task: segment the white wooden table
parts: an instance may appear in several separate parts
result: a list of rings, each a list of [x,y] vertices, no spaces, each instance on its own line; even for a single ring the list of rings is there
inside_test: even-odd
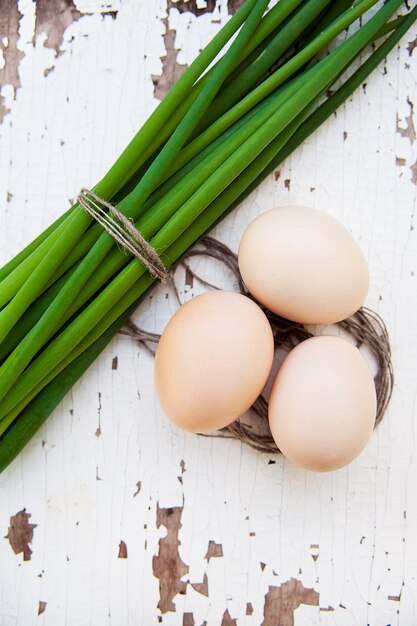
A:
[[[215,230],[215,235],[235,249],[246,225],[256,215],[278,204],[306,204],[321,208],[342,221],[357,238],[369,262],[372,282],[366,304],[383,315],[391,335],[396,382],[389,412],[362,455],[346,469],[322,475],[301,471],[282,458],[257,453],[232,440],[203,438],[176,430],[164,417],[155,400],[152,356],[129,338],[118,336],[77,384],[25,450],[0,477],[0,626],[151,626],[162,623],[168,626],[278,626],[297,625],[380,626],[417,624],[417,239],[415,225],[417,169],[416,114],[417,50],[414,29],[354,97],[246,201]],[[199,16],[167,6],[164,0],[41,0],[0,0],[0,116],[0,262],[8,260],[66,208],[79,189],[98,180],[159,101],[155,97],[212,36],[229,16],[227,0],[208,3],[188,1],[190,9],[201,8]],[[172,292],[161,286],[137,311],[136,320],[150,330],[161,330],[177,306]],[[15,554],[6,536],[11,517],[27,526],[26,551]],[[231,289],[231,278],[218,266],[206,264],[207,277]],[[182,300],[192,297],[202,287],[186,285],[181,272],[177,277]]]

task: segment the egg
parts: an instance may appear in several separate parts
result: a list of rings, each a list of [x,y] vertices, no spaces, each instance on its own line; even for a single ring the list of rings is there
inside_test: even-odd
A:
[[[213,291],[195,297],[180,308],[170,320],[161,337],[155,358],[155,379],[157,395],[164,413],[178,426],[184,430],[203,433],[219,429],[229,424],[245,413],[261,392],[266,382],[272,365],[274,349],[273,335],[269,322],[260,307],[247,297],[233,292]]]
[[[285,456],[294,463],[305,469],[321,472],[337,469],[351,462],[364,448],[373,430],[376,414],[376,394],[373,378],[367,362],[357,348],[347,340],[334,336],[316,336],[301,343],[291,351],[282,364],[273,383],[269,403],[269,424],[275,442]]]
[[[359,247],[347,229],[334,218],[316,209],[302,206],[283,206],[263,213],[250,224],[241,240],[239,250],[239,268],[246,286],[256,299],[271,311],[285,318],[302,323],[325,324],[335,323],[355,313],[364,302],[369,286],[369,274],[366,261]]]

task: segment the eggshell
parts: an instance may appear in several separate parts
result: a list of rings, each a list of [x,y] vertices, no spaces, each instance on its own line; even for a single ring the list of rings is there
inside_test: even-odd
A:
[[[301,343],[289,353],[279,370],[273,385],[269,402],[269,421],[272,434],[277,445],[286,457],[303,468],[315,471],[335,470],[351,462],[364,448],[373,430],[376,414],[376,396],[373,378],[368,364],[358,349],[348,341],[334,336],[316,336]]]
[[[284,206],[263,213],[250,224],[242,238],[239,250],[239,268],[248,290],[270,310],[288,319],[303,323],[328,324],[342,320],[356,312],[364,302],[369,286],[369,274],[366,261],[359,247],[347,229],[334,218],[318,210],[301,206]]]
[[[213,291],[197,296],[181,307],[170,320],[163,333],[157,350],[155,364],[155,378],[157,394],[163,411],[176,425],[186,430],[196,432],[208,432],[222,428],[241,416],[253,403],[264,387],[272,365],[274,345],[271,327],[263,311],[248,297],[233,292]]]

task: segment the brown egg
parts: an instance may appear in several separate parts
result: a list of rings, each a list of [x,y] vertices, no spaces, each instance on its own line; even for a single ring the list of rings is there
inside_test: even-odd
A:
[[[269,374],[273,359],[274,345],[271,327],[263,311],[248,297],[232,292],[214,291],[197,296],[181,307],[170,320],[163,333],[157,350],[155,364],[155,378],[157,394],[163,411],[176,425],[186,430],[196,432],[209,432],[226,426],[245,413],[261,392]]]
[[[335,470],[351,462],[364,448],[373,430],[376,414],[376,396],[373,378],[368,364],[358,349],[348,341],[334,336],[317,336],[303,342],[291,351],[282,364],[274,381],[269,402],[269,421],[272,434],[277,445],[286,457],[302,468],[315,471]]]
[[[358,310],[363,303],[369,287],[369,275],[366,261],[359,247],[347,229],[334,218],[318,210],[300,206],[283,206],[262,214],[249,225],[242,238],[239,250],[239,268],[246,286],[256,299],[272,311],[288,319],[303,323],[326,324],[337,322],[348,317]]]

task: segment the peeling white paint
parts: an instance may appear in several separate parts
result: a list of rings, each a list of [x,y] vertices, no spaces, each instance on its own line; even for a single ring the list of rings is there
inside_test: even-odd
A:
[[[4,539],[0,541],[0,624],[9,626],[72,624],[98,626],[145,626],[157,624],[158,580],[152,575],[152,560],[167,529],[156,527],[156,507],[182,506],[179,553],[190,572],[182,579],[200,583],[207,574],[209,599],[188,585],[186,594],[174,597],[176,612],[163,615],[163,625],[181,626],[183,613],[193,613],[196,625],[219,626],[227,608],[239,626],[260,626],[267,589],[295,578],[320,593],[320,607],[303,605],[295,610],[295,625],[396,624],[406,626],[417,623],[417,498],[416,413],[417,295],[416,187],[411,181],[410,168],[417,159],[417,144],[397,134],[397,114],[402,124],[411,111],[406,99],[417,103],[417,50],[409,57],[406,44],[416,35],[412,32],[388,59],[386,75],[380,69],[338,113],[282,166],[278,181],[272,176],[214,231],[236,251],[242,231],[254,216],[278,204],[308,204],[329,211],[353,232],[369,261],[372,282],[367,304],[379,312],[387,322],[393,346],[396,386],[389,412],[362,455],[350,467],[322,476],[299,470],[279,456],[273,460],[243,447],[236,441],[210,439],[180,432],[170,425],[157,405],[154,392],[152,356],[121,335],[110,344],[16,461],[0,477],[0,522],[5,536],[10,517],[25,506],[35,524],[31,561],[21,562]],[[66,208],[81,187],[97,181],[156,105],[150,76],[162,71],[164,0],[108,2],[77,0],[76,7],[87,14],[66,30],[62,56],[44,47],[40,37],[33,47],[34,9],[31,0],[19,1],[21,45],[25,55],[20,65],[21,89],[1,90],[11,110],[0,127],[0,258],[4,263]],[[178,61],[187,64],[221,26],[207,13],[199,18],[171,9],[169,25],[177,30]],[[173,292],[161,285],[137,312],[136,320],[149,330],[161,330],[177,306]],[[207,265],[208,278],[232,287],[227,275],[216,265]],[[210,540],[223,546],[223,557],[204,559]],[[201,289],[198,285],[179,290],[182,299],[190,298]],[[118,559],[119,541],[126,541],[128,559]],[[117,19],[98,15],[103,10],[118,10]],[[47,602],[42,617],[38,616],[39,601]],[[100,438],[96,435],[100,394]],[[253,605],[253,615],[245,615],[248,601]],[[405,159],[405,165],[396,166],[396,156]],[[118,355],[118,368],[112,369],[113,356]],[[224,1],[219,15],[227,20]]]

